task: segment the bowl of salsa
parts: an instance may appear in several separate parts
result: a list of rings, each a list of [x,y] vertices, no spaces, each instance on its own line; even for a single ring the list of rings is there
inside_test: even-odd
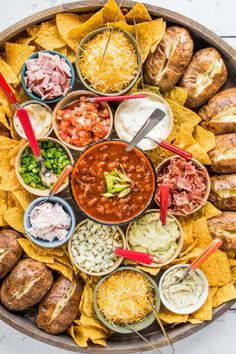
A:
[[[155,194],[155,171],[152,164],[142,150],[135,148],[131,152],[126,152],[127,142],[118,140],[107,140],[97,143],[89,147],[81,154],[76,163],[71,178],[71,187],[72,195],[81,212],[87,217],[95,221],[110,225],[119,225],[126,224],[138,217],[148,208]]]

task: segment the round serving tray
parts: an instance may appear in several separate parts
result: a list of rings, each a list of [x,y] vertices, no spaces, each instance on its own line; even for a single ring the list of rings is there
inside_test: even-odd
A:
[[[102,353],[121,354],[136,353],[152,349],[135,335],[129,334],[125,335],[117,334],[113,335],[108,341],[107,347],[104,348],[90,344],[88,348],[79,348],[67,334],[57,336],[48,334],[38,329],[34,323],[35,312],[23,314],[12,313],[6,310],[0,305],[0,319],[17,330],[35,339],[60,348],[76,352],[96,354]],[[208,46],[212,46],[218,49],[221,53],[229,71],[229,77],[225,87],[236,86],[236,51],[221,39],[203,26],[188,18],[166,9],[144,4],[153,16],[162,17],[170,24],[177,24],[189,28],[194,39],[195,45],[195,50]],[[0,50],[4,43],[20,37],[26,28],[34,24],[50,19],[60,12],[74,12],[81,13],[98,11],[106,2],[105,0],[89,1],[84,1],[61,5],[38,13],[27,18],[8,28],[0,34]],[[199,325],[183,324],[168,328],[168,333],[172,341],[174,342],[191,335],[202,329],[211,323],[211,321],[206,321]],[[159,347],[167,345],[167,343],[158,325],[155,323],[142,332],[151,342]],[[234,302],[233,300],[213,310],[213,321],[215,320],[231,307]],[[59,195],[72,203],[70,192],[68,188]],[[124,1],[122,6],[130,9],[131,5],[130,1]],[[76,207],[72,205],[75,209],[77,216],[77,222],[84,218],[76,211]],[[84,88],[77,80],[75,89]],[[76,159],[79,153],[73,153]]]

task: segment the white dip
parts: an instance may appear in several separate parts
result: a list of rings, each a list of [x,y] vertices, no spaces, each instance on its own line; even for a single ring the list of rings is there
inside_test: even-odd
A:
[[[151,138],[161,140],[165,140],[170,133],[172,126],[172,113],[169,105],[165,102],[163,98],[153,93],[147,92],[144,98],[123,101],[118,108],[115,123],[115,127],[119,138],[124,140],[131,141],[132,139],[149,117],[155,109],[159,108],[159,109],[163,110],[166,114],[165,118],[154,128],[150,132],[147,136]],[[149,150],[157,147],[157,143],[145,138],[140,141],[141,142],[137,145],[144,150]]]
[[[50,110],[45,106],[39,103],[31,103],[26,105],[22,105],[27,111],[34,131],[37,138],[39,138],[43,137],[47,135],[51,127],[52,121],[52,114]],[[15,128],[17,132],[22,138],[26,139],[26,136],[20,122],[18,117],[16,113],[14,117],[14,122]]]
[[[58,203],[53,204],[49,202],[45,202],[37,206],[30,212],[29,218],[31,225],[29,229],[30,234],[36,238],[39,238],[43,240],[51,242],[55,239],[57,239],[61,241],[65,239],[68,233],[68,229],[70,228],[71,223],[71,219],[69,215],[65,212],[62,206]]]

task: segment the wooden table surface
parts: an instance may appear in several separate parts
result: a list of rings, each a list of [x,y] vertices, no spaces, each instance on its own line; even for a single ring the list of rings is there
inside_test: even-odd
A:
[[[236,50],[236,24],[235,20],[236,8],[236,0],[145,0],[146,3],[159,6],[178,12],[202,24],[223,38]],[[236,346],[234,342],[236,323],[236,303],[232,308],[216,321],[201,331],[175,344],[175,354],[236,354]],[[3,354],[62,354],[67,352],[43,344],[21,334],[0,321],[0,353]],[[1,11],[0,32],[20,20],[39,11],[68,2],[74,2],[74,0],[0,0]],[[166,354],[170,352],[166,347],[162,350]],[[152,350],[146,354],[155,354]]]

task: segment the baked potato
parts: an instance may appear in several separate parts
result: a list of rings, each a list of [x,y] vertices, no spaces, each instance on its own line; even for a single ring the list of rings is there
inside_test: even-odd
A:
[[[215,217],[208,220],[208,228],[212,238],[221,238],[223,242],[222,247],[223,249],[232,250],[236,250],[236,212],[225,211],[220,214],[220,215]]]
[[[209,130],[215,134],[222,134],[236,132],[236,87],[234,88],[227,89],[220,92],[214,96],[200,109],[198,113],[202,120],[201,125],[205,129]]]
[[[199,107],[215,94],[220,89],[227,79],[227,70],[219,52],[213,48],[204,48],[195,53],[189,65],[184,74],[180,83],[180,86],[188,92],[188,95],[185,106],[192,108]]]
[[[211,190],[210,192],[209,199],[218,209],[225,210],[236,210],[236,174],[227,174],[223,175],[215,176],[211,177]]]
[[[4,277],[15,265],[21,258],[23,251],[17,240],[18,237],[21,237],[21,234],[13,230],[10,229],[0,230],[0,279]]]
[[[163,38],[157,47],[154,53],[150,53],[146,63],[144,77],[146,83],[152,85],[160,87],[161,91],[166,91],[172,88],[180,79],[188,65],[192,56],[193,52],[193,41],[188,30],[182,27],[173,26],[168,28],[167,29]]]
[[[45,264],[28,258],[25,258],[18,263],[12,270],[9,275],[5,278],[2,284],[0,296],[1,295],[1,303],[10,311],[23,311],[40,302],[53,283],[53,276],[51,271],[47,268]]]
[[[43,300],[40,304],[38,313],[36,321],[37,326],[42,329],[48,333],[53,334],[59,334],[67,330],[75,319],[78,318],[79,310],[79,306],[83,290],[83,286],[82,286],[80,281],[75,280],[71,281],[64,277],[65,276],[60,276],[54,283],[49,291]]]
[[[230,134],[217,135],[216,138],[216,146],[208,153],[212,163],[211,168],[212,171],[218,173],[236,173],[236,133],[232,133]]]

